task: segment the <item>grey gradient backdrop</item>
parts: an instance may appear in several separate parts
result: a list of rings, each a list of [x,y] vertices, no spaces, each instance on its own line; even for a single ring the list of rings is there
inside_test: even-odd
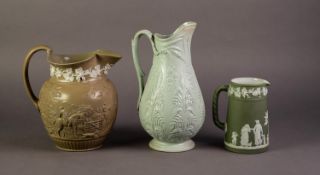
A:
[[[259,174],[318,174],[320,169],[320,113],[319,109],[320,89],[320,4],[318,0],[223,0],[191,1],[184,0],[104,1],[89,1],[71,0],[67,1],[41,0],[0,0],[0,103],[0,175],[15,174],[119,174]],[[56,149],[47,135],[39,115],[26,95],[23,86],[21,71],[24,56],[28,49],[38,44],[47,44],[57,53],[75,53],[95,50],[99,48],[118,51],[124,58],[110,71],[110,78],[116,86],[119,94],[119,110],[114,129],[103,148],[95,151],[78,153],[63,152]],[[202,129],[194,139],[197,145],[194,150],[177,154],[162,153],[150,150],[147,145],[150,138],[141,127],[135,106],[138,94],[138,86],[131,54],[131,39],[136,31],[145,28],[157,33],[170,34],[181,23],[190,20],[197,21],[198,27],[192,40],[192,55],[193,63],[203,94],[206,105],[206,120]],[[219,85],[227,83],[231,78],[239,76],[255,76],[267,79],[271,82],[269,101],[269,111],[271,127],[271,146],[267,153],[255,155],[241,155],[228,152],[223,149],[223,132],[213,126],[211,115],[211,92]],[[48,65],[43,54],[38,54],[31,62],[30,73],[32,85],[37,93],[42,84],[49,76]],[[150,46],[146,39],[141,39],[140,49],[143,66],[147,71],[150,67],[152,55]],[[221,115],[225,114],[225,100],[221,100]]]

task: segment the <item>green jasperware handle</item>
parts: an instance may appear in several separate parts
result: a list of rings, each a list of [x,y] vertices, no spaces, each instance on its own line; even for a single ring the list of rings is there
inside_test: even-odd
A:
[[[147,37],[151,43],[154,54],[156,50],[154,43],[153,34],[148,30],[139,30],[135,35],[132,41],[132,50],[134,63],[137,76],[139,85],[139,96],[137,104],[137,109],[139,109],[139,106],[144,89],[145,84],[144,83],[144,75],[145,75],[141,67],[139,59],[138,48],[138,42],[142,35],[143,37],[143,35],[147,36]]]
[[[23,67],[23,77],[24,83],[27,93],[32,101],[34,105],[37,109],[39,112],[38,103],[38,98],[33,92],[29,79],[28,71],[29,65],[31,59],[34,54],[40,51],[46,51],[47,55],[49,55],[51,54],[51,50],[48,46],[42,45],[41,45],[31,48],[25,57]]]
[[[212,106],[213,118],[214,124],[219,128],[223,130],[225,129],[225,123],[220,121],[218,113],[218,109],[219,97],[220,93],[224,91],[227,92],[228,92],[229,85],[223,85],[221,86],[220,86],[214,91],[213,96],[213,102]]]

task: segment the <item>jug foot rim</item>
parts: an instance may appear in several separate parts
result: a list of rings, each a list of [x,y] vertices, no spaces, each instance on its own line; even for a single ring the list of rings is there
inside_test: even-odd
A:
[[[52,139],[54,142],[56,147],[61,150],[66,151],[71,151],[76,152],[76,151],[80,152],[94,150],[99,148],[102,146],[105,139],[105,137],[101,137],[93,139],[85,140],[66,140],[52,137]]]
[[[190,150],[194,148],[195,146],[195,142],[190,139],[184,142],[180,143],[168,143],[160,141],[156,139],[152,139],[149,143],[149,147],[154,150],[164,152],[172,152],[170,153],[178,152],[182,152]]]
[[[61,147],[56,145],[56,148],[60,149],[59,150],[71,152],[82,152],[94,150],[101,148],[103,145],[99,145],[94,147],[82,149],[74,149]]]

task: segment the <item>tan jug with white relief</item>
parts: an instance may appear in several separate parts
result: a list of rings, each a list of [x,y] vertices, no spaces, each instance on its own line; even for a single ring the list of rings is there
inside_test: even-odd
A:
[[[115,88],[111,81],[107,78],[107,74],[112,65],[116,63],[121,58],[120,55],[107,51],[99,50],[82,54],[68,55],[60,55],[52,54],[51,49],[46,46],[38,46],[31,49],[26,56],[23,68],[23,76],[27,92],[36,107],[40,113],[44,124],[50,136],[58,148],[67,151],[83,151],[95,149],[101,147],[103,142],[110,131],[116,118],[117,108],[117,93]],[[28,75],[28,66],[31,58],[37,51],[45,51],[47,54],[47,59],[50,64],[50,74],[51,78],[44,83],[40,91],[39,98],[32,91]]]

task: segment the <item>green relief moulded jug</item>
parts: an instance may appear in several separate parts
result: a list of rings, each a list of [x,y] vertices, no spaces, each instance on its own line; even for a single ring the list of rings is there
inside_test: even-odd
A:
[[[138,106],[140,121],[146,132],[154,138],[149,144],[152,149],[167,152],[180,152],[192,149],[195,145],[191,139],[199,130],[204,122],[205,112],[205,107],[202,95],[191,61],[191,53],[190,51],[191,39],[196,26],[196,22],[186,22],[179,27],[173,34],[169,35],[154,34],[147,30],[141,30],[136,33],[132,42],[132,46],[133,58],[138,78],[139,86],[139,93]],[[140,66],[138,55],[138,40],[143,35],[147,36],[151,43],[153,51],[153,63],[146,84],[144,84],[144,74]]]
[[[216,89],[213,95],[213,119],[216,126],[225,131],[225,136],[224,143],[227,150],[238,153],[245,153],[250,154],[263,152],[267,150],[269,143],[269,119],[267,104],[267,97],[268,91],[267,87],[271,84],[266,80],[258,78],[248,77],[233,78],[228,85],[222,85]],[[219,120],[218,109],[219,94],[224,91],[228,93],[228,106],[226,122],[222,122]]]

